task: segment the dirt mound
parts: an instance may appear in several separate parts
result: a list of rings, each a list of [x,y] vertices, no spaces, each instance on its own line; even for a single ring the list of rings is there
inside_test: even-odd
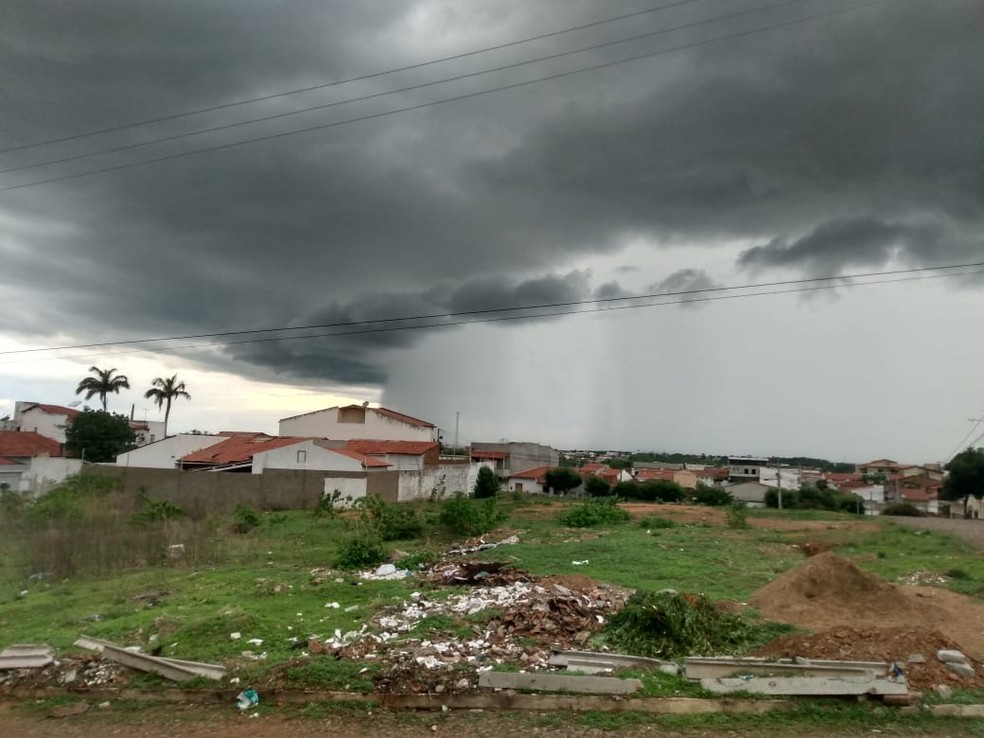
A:
[[[940,683],[961,687],[984,686],[984,675],[977,665],[978,675],[972,679],[962,679],[951,672],[935,657],[938,649],[954,649],[966,652],[961,646],[936,630],[913,627],[878,628],[861,628],[839,627],[809,635],[791,635],[780,638],[755,652],[757,656],[784,658],[802,657],[820,659],[876,661],[896,662],[904,669],[909,686],[915,689],[931,689]]]
[[[764,617],[812,627],[823,627],[855,621],[859,615],[890,618],[900,625],[905,623],[920,610],[898,587],[885,581],[876,575],[861,570],[851,562],[830,552],[824,552],[808,558],[804,563],[781,575],[753,595],[751,603],[758,607]]]

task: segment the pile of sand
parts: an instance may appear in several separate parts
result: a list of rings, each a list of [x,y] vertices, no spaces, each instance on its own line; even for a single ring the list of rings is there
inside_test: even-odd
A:
[[[750,601],[766,619],[794,624],[815,631],[822,631],[834,628],[912,628],[924,633],[936,631],[948,640],[965,645],[964,653],[977,660],[984,659],[984,607],[965,596],[941,588],[906,586],[890,583],[873,574],[860,569],[850,561],[828,551],[812,557],[778,577],[753,595]]]
[[[781,575],[753,595],[751,602],[767,619],[784,621],[814,629],[820,629],[842,624],[872,623],[875,618],[879,624],[894,625],[919,624],[923,622],[932,628],[941,614],[930,604],[913,601],[899,586],[887,582],[876,575],[862,570],[848,560],[827,551],[809,558],[804,563]]]

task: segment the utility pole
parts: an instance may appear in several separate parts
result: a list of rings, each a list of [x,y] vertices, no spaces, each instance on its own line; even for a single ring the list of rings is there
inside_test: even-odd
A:
[[[781,471],[780,463],[778,458],[776,458],[777,485],[778,501],[778,510],[783,510],[782,499],[782,494]]]
[[[455,432],[454,436],[454,440],[455,454],[459,454],[459,431],[460,411],[456,411]]]

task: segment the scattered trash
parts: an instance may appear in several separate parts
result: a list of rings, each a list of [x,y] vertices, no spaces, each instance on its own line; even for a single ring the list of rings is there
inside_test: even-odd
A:
[[[433,583],[449,585],[480,584],[487,586],[506,586],[519,581],[529,581],[530,577],[526,573],[516,569],[506,562],[461,560],[437,564],[423,574],[422,578]]]
[[[329,602],[325,604],[325,608],[335,609],[339,609],[341,605],[337,602]]]
[[[580,566],[587,565],[589,564],[589,560],[585,559],[587,560],[574,560],[570,563],[575,566]]]
[[[398,569],[393,563],[381,564],[375,571],[364,571],[359,573],[360,578],[366,580],[394,580],[407,578],[412,574],[408,569]]]
[[[242,637],[240,632],[233,632],[229,634],[229,638],[232,640],[238,640]]]
[[[493,549],[503,545],[514,545],[519,543],[519,536],[513,535],[496,542],[487,542],[482,538],[474,539],[461,546],[455,547],[447,550],[444,555],[446,557],[463,555]]]
[[[259,646],[263,644],[263,639],[257,638],[253,638],[246,641],[249,643],[253,645]]]
[[[254,689],[250,688],[240,692],[237,696],[237,707],[241,710],[247,710],[259,704],[260,700],[258,693]]]

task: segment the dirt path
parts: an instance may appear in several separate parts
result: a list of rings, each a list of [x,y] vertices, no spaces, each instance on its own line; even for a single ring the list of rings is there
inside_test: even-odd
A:
[[[789,735],[792,726],[788,724],[725,723],[714,727],[667,729],[655,717],[634,723],[593,724],[590,718],[567,714],[469,712],[445,714],[376,712],[370,714],[362,710],[339,711],[325,715],[305,717],[270,714],[254,718],[238,713],[231,707],[195,707],[184,705],[129,709],[111,706],[103,709],[95,708],[85,715],[66,718],[49,718],[42,713],[30,714],[7,703],[0,703],[0,735],[21,738],[103,738],[110,735],[132,738],[311,738],[317,735],[343,738],[420,738],[443,735],[458,738],[530,738],[534,736],[618,736],[626,738],[657,736],[661,738],[695,738],[699,736],[775,737]],[[841,738],[868,736],[873,732],[870,725],[838,729],[825,728],[821,719],[794,726],[798,738]],[[954,738],[978,735],[973,720],[939,722],[939,729]],[[909,736],[926,733],[915,726],[879,723],[878,733],[885,736]]]

